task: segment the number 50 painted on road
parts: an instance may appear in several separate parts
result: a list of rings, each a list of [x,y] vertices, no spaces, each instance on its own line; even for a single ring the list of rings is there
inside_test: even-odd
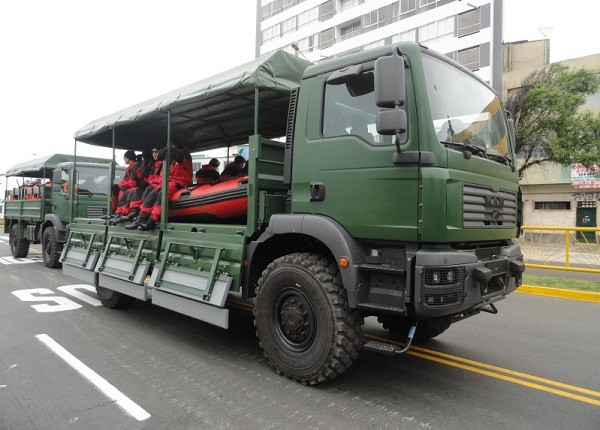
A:
[[[36,288],[38,289],[18,290],[11,293],[24,302],[52,302],[56,304],[46,304],[30,305],[38,312],[46,313],[49,312],[58,312],[79,309],[81,305],[65,297],[55,295],[56,292],[45,288]],[[89,285],[81,284],[57,287],[57,289],[69,295],[93,306],[102,306],[100,301],[78,290],[83,290],[95,293],[95,288]]]

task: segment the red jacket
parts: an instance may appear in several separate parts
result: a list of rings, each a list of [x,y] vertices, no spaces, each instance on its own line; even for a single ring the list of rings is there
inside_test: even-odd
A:
[[[188,153],[183,155],[181,162],[178,162],[175,160],[171,162],[169,179],[174,182],[185,187],[191,185],[193,180],[193,169],[191,157]]]
[[[119,188],[123,191],[133,188],[137,186],[138,180],[142,178],[140,169],[138,168],[138,164],[139,163],[135,162],[128,165],[125,172],[124,178],[118,184]]]
[[[163,179],[162,170],[162,165],[163,161],[159,160],[156,160],[154,166],[154,171],[148,178],[148,185],[155,189],[160,189],[162,186],[162,177]]]

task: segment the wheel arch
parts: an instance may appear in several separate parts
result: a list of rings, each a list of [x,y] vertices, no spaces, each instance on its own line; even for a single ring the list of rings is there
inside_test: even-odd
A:
[[[339,269],[343,286],[347,290],[349,304],[352,309],[357,305],[358,286],[360,285],[360,275],[356,265],[361,262],[365,253],[364,247],[357,242],[340,224],[330,218],[321,215],[301,214],[277,214],[270,217],[269,226],[259,238],[248,245],[247,252],[247,263],[244,275],[243,293],[244,297],[249,298],[254,296],[254,288],[263,271],[270,262],[284,255],[297,252],[311,252],[323,255],[335,262]],[[344,268],[339,267],[338,261],[341,256],[348,258],[350,264]]]
[[[53,214],[45,214],[44,221],[39,233],[40,237],[40,242],[44,232],[46,228],[50,226],[54,227],[57,233],[56,238],[57,236],[57,241],[61,243],[66,242],[67,236],[67,226],[60,219],[57,215]]]

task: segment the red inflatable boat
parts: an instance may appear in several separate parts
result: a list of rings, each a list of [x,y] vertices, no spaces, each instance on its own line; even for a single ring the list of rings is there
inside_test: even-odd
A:
[[[218,222],[235,223],[242,222],[246,219],[248,205],[247,184],[247,175],[231,179],[211,185],[203,185],[190,187],[179,190],[169,199],[169,220],[175,221],[198,222]]]

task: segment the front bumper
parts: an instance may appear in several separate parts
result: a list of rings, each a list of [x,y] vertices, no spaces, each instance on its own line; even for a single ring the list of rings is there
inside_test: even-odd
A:
[[[522,254],[518,245],[511,244],[503,246],[492,246],[469,249],[454,249],[448,246],[432,245],[421,248],[416,254],[415,262],[414,295],[411,299],[414,305],[415,317],[426,318],[460,314],[472,309],[477,309],[486,304],[499,300],[516,289],[521,283],[521,277],[524,267]]]

